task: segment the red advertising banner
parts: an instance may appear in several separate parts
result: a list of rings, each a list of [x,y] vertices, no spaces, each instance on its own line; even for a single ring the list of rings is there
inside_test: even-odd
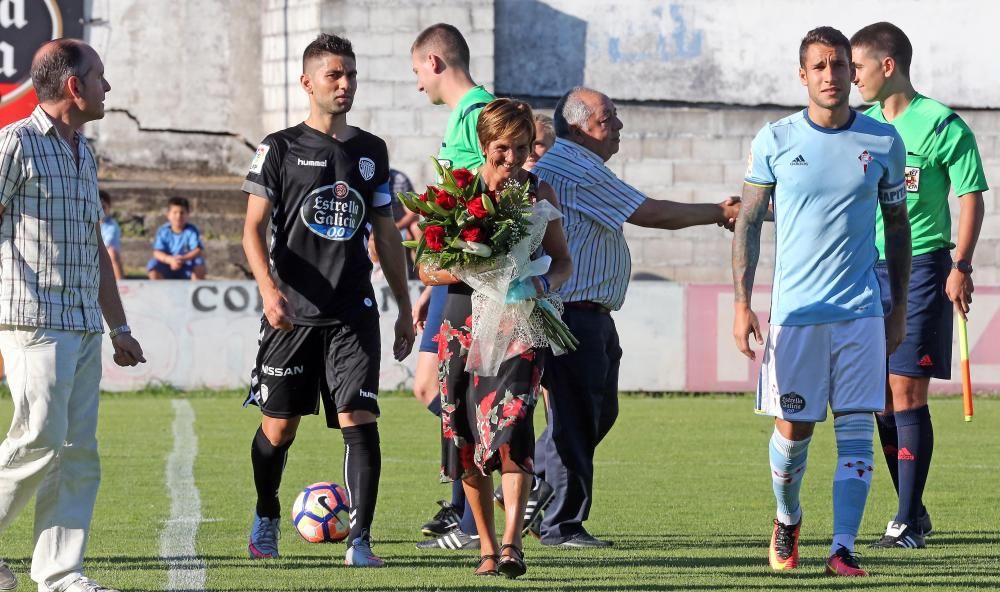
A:
[[[749,360],[737,350],[732,332],[733,320],[733,291],[730,285],[690,285],[685,287],[686,327],[686,390],[697,392],[735,392],[755,390],[763,348],[750,344],[758,354],[755,361]],[[977,287],[972,309],[969,315],[968,328],[972,383],[974,391],[1000,391],[1000,287]],[[960,360],[956,329],[954,339],[952,381],[933,380],[930,387],[937,392],[961,393]],[[768,313],[770,306],[770,288],[766,287],[755,287],[752,305],[761,322],[761,329],[766,338]]]
[[[83,38],[83,3],[78,0],[0,0],[0,127],[25,117],[37,106],[38,101],[31,84],[30,75],[31,60],[36,50],[47,41],[63,37]]]

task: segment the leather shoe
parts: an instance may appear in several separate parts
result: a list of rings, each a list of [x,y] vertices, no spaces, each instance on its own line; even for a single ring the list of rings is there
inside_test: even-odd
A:
[[[599,539],[593,536],[584,530],[583,532],[572,535],[556,545],[557,547],[572,548],[606,548],[612,546],[612,542]]]

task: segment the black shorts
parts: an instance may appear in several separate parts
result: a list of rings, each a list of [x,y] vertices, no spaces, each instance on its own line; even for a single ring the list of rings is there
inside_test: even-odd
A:
[[[945,292],[945,284],[951,269],[952,261],[949,250],[943,249],[913,257],[907,303],[906,335],[903,342],[889,358],[888,366],[891,374],[913,377],[929,377],[947,380],[951,375],[954,307]],[[891,307],[891,296],[889,288],[888,270],[884,261],[880,261],[875,268],[880,282],[883,307],[887,315]]]
[[[363,314],[353,321],[323,326],[295,326],[289,333],[273,329],[266,319],[262,319],[257,358],[251,377],[250,393],[246,404],[257,404],[266,417],[289,418],[318,413],[322,399],[328,427],[339,428],[337,412],[369,411],[378,416],[380,412],[377,399],[380,361],[380,342],[378,316],[374,314]]]

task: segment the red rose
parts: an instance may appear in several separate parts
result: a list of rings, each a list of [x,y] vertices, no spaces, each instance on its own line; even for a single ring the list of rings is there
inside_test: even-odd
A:
[[[429,226],[424,229],[424,238],[427,248],[435,252],[440,252],[444,247],[445,230],[442,226],[432,225],[434,226]]]
[[[462,240],[469,242],[474,242],[482,244],[485,244],[487,238],[485,230],[481,227],[472,226],[474,227],[469,227],[461,231],[460,236]]]
[[[452,171],[456,186],[461,189],[466,187],[475,179],[475,175],[467,169],[461,168],[456,170]]]
[[[428,200],[428,194],[431,190],[430,186],[429,188],[428,186],[428,191],[424,192],[423,194],[419,195],[418,199],[423,202],[427,202]]]
[[[457,205],[457,201],[454,196],[443,190],[438,188],[433,188],[435,195],[435,203],[445,209],[452,209]]]
[[[466,205],[468,211],[473,217],[481,219],[486,217],[490,214],[484,205],[483,206],[482,196],[476,196],[468,201]]]

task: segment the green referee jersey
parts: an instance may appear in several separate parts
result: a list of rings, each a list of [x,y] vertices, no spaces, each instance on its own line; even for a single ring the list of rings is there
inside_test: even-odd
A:
[[[450,115],[446,132],[437,158],[442,164],[454,168],[465,168],[473,170],[484,163],[484,156],[479,144],[476,128],[480,112],[489,103],[496,98],[482,86],[476,86],[469,90],[461,99]]]
[[[907,152],[905,174],[908,213],[911,226],[913,256],[955,246],[951,239],[951,219],[948,198],[950,188],[958,196],[988,189],[979,152],[974,135],[964,121],[948,107],[932,99],[917,94],[905,111],[891,122],[904,141]],[[876,240],[880,258],[885,259],[884,230],[881,212],[877,210]],[[881,122],[886,122],[880,106],[876,103],[864,113]]]

